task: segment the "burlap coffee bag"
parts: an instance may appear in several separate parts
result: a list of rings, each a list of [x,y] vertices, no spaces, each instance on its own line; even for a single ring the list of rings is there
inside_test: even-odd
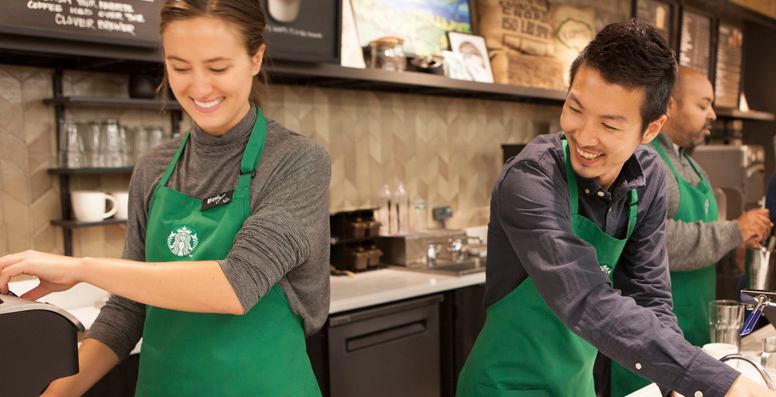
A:
[[[548,18],[549,6],[549,0],[478,0],[479,33],[485,37],[488,48],[492,50],[506,49],[518,51],[522,53],[540,56],[546,56],[551,55],[553,48],[552,38],[553,34],[551,25]]]
[[[553,57],[559,61],[563,72],[563,80],[564,88],[568,87],[569,73],[570,66],[582,50],[595,37],[595,11],[591,8],[581,8],[565,5],[552,5],[548,18],[553,28]]]

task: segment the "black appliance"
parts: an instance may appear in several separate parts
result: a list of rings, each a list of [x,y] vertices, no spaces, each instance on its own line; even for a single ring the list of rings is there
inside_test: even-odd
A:
[[[37,302],[12,296],[0,295],[0,395],[18,397],[39,396],[52,380],[78,373],[77,334],[84,331],[84,327],[74,316],[62,309],[50,304]]]

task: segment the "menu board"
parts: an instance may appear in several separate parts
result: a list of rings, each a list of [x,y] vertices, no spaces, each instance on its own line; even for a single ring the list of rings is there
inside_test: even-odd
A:
[[[679,64],[696,70],[708,76],[709,72],[711,41],[711,18],[685,9],[682,14],[681,32],[680,39]]]
[[[261,0],[263,6],[266,11],[266,20],[265,39],[267,46],[267,55],[272,59],[291,60],[298,61],[339,63],[340,55],[340,32],[341,0],[319,0],[313,1],[291,0]]]
[[[635,15],[636,18],[645,22],[657,29],[660,34],[664,37],[670,45],[671,39],[673,15],[673,11],[672,7],[669,3],[657,0],[636,0]]]
[[[23,35],[89,42],[94,42],[146,47],[157,47],[159,42],[159,10],[163,0],[4,0],[0,14],[0,32]]]
[[[717,54],[717,63],[715,89],[715,105],[721,107],[738,108],[738,103],[742,66],[742,49],[743,35],[741,30],[732,25],[724,24],[720,24],[719,30]]]

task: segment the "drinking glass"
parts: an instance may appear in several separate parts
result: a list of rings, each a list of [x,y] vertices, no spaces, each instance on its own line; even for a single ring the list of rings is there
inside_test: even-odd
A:
[[[736,351],[740,353],[741,341],[739,331],[743,323],[744,307],[739,301],[730,300],[714,300],[709,303],[709,322],[711,343],[722,343],[732,345],[736,347]]]
[[[131,150],[133,156],[134,162],[137,162],[140,156],[144,153],[149,149],[148,144],[148,136],[147,129],[141,126],[134,126],[129,135],[130,136]]]
[[[66,168],[79,168],[87,166],[82,135],[84,126],[72,120],[62,120],[60,128],[59,154],[58,154],[60,166]]]
[[[154,148],[160,144],[164,141],[164,131],[162,127],[158,126],[151,126],[146,128],[147,136],[147,145],[148,149]]]
[[[124,165],[122,162],[122,144],[118,120],[110,119],[102,122],[100,126],[100,140],[99,145],[100,166],[111,168],[120,167]]]
[[[100,148],[100,139],[101,135],[99,122],[91,121],[84,127],[83,141],[86,159],[85,164],[88,167],[101,167]]]

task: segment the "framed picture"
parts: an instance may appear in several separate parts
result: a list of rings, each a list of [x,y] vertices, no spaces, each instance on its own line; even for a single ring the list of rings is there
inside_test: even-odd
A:
[[[341,19],[342,13],[340,0],[319,0],[315,1],[305,0],[260,0],[266,12],[266,21],[265,38],[267,45],[267,57],[277,60],[313,62],[340,63],[341,35]]]
[[[489,58],[485,39],[481,36],[467,34],[455,32],[448,32],[448,37],[450,44],[451,52],[458,55],[454,56],[447,55],[445,58],[446,62],[451,61],[448,65],[453,73],[448,76],[458,79],[487,83],[493,83],[494,79]]]
[[[472,33],[472,24],[469,0],[344,0],[351,1],[361,46],[366,47],[372,41],[385,37],[398,37],[404,40],[404,53],[409,55],[422,56],[433,55],[438,56],[448,48],[446,32],[451,31]]]

